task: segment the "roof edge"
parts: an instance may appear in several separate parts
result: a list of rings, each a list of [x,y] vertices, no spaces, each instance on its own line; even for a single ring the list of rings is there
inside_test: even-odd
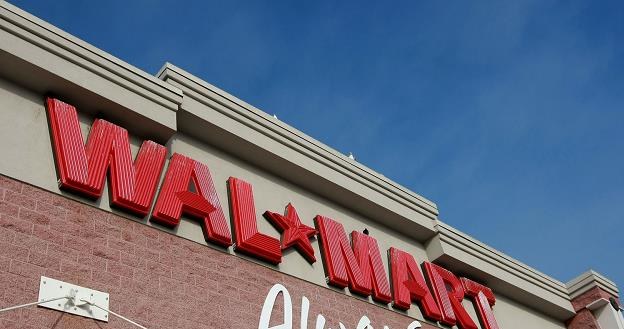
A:
[[[614,282],[610,280],[601,274],[591,269],[586,272],[571,280],[566,284],[568,290],[571,298],[575,298],[595,287],[597,287],[612,295],[617,298],[619,298],[619,290]]]
[[[342,173],[376,191],[386,195],[405,205],[418,211],[432,219],[437,218],[438,210],[435,203],[417,194],[389,179],[383,175],[349,158],[340,152],[320,142],[291,126],[283,122],[211,84],[170,63],[166,63],[158,72],[157,77],[164,80],[173,82],[184,91],[184,97],[194,98],[200,102],[211,102],[219,106],[208,106],[240,122],[275,141],[342,172]]]
[[[182,95],[182,91],[175,87],[165,83],[154,76],[74,36],[31,14],[5,1],[0,0],[0,8],[7,12],[0,12],[0,17],[16,26],[28,31],[40,38],[52,43],[109,72],[119,76],[128,82],[133,82],[137,85],[161,97],[174,102],[178,101]],[[136,83],[137,79],[141,83]]]
[[[565,284],[485,244],[437,219],[436,226],[438,233],[427,245],[427,255],[432,261],[457,268],[459,272],[484,283],[495,291],[529,307],[534,308],[559,319],[565,320],[574,315],[574,310]]]

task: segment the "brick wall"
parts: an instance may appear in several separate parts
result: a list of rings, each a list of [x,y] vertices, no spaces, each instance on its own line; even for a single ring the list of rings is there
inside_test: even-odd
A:
[[[315,285],[243,259],[175,236],[134,221],[0,175],[0,308],[35,301],[38,295],[39,280],[41,275],[111,293],[110,308],[150,328],[257,328],[261,310],[266,294],[275,283],[281,283],[288,288],[293,300],[295,329],[299,327],[299,305],[302,294],[310,300],[311,305],[308,328],[314,328],[316,314],[322,313],[328,321],[326,327],[336,328],[339,321],[353,329],[363,314],[372,319],[375,329],[387,325],[392,329],[405,328],[413,320],[403,315],[329,289]],[[135,328],[114,317],[107,323],[33,306],[0,314],[0,328]],[[437,328],[424,323],[423,328]],[[274,315],[272,322],[280,318]]]
[[[590,310],[585,307],[593,302],[602,298],[604,299],[617,298],[598,287],[594,287],[575,298],[571,301],[575,311],[577,314],[572,318],[567,321],[567,329],[601,329],[596,319]]]
[[[578,311],[584,308],[591,303],[602,298],[608,300],[611,298],[615,298],[617,301],[617,297],[610,294],[596,286],[592,288],[580,295],[575,298],[571,301],[575,311],[579,312]]]

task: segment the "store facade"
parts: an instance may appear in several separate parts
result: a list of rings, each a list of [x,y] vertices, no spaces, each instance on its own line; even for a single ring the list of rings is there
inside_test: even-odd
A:
[[[169,63],[153,77],[3,1],[0,5],[0,146],[4,154],[0,159],[0,266],[1,308],[37,301],[42,276],[109,293],[110,309],[148,328],[341,328],[500,328],[622,328],[617,286],[596,272],[586,272],[566,285],[462,233],[439,220],[435,204],[246,103]],[[64,328],[133,327],[117,317],[101,321],[38,306],[0,313],[1,328]]]

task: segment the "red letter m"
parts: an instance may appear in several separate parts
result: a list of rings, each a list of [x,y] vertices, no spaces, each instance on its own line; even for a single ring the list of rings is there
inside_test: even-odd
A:
[[[143,216],[148,213],[165,159],[166,150],[163,146],[151,141],[144,141],[133,164],[128,134],[127,130],[101,119],[95,119],[85,148],[76,109],[72,106],[53,98],[47,98],[46,102],[50,128],[52,133],[52,140],[59,179],[59,188],[80,193],[92,198],[97,198],[101,196],[107,171],[110,171],[109,182],[112,197],[111,204]]]
[[[365,296],[372,295],[375,300],[386,303],[391,301],[390,289],[379,251],[377,241],[373,238],[357,232],[352,232],[353,247],[351,247],[344,229],[341,224],[329,218],[320,215],[315,218],[319,233],[322,248],[321,251],[327,275],[328,283],[341,288],[348,286],[351,291]]]

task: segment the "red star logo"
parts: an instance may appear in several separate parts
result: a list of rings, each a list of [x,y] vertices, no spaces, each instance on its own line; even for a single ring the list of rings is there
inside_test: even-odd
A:
[[[266,219],[273,223],[280,232],[282,232],[281,239],[282,251],[293,246],[311,263],[315,262],[314,250],[309,239],[313,236],[317,234],[316,230],[301,223],[300,219],[295,208],[290,203],[285,207],[285,212],[283,216],[277,213],[266,211],[263,215]]]

